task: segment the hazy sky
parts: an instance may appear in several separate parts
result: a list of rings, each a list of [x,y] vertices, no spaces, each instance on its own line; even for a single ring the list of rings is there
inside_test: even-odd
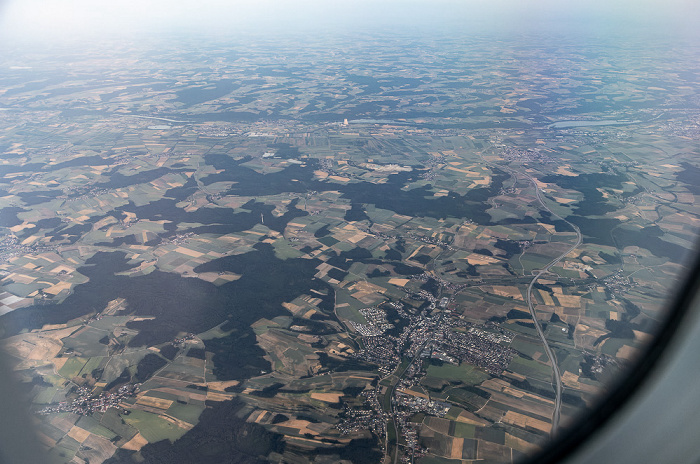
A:
[[[0,35],[6,47],[15,38],[31,38],[35,40],[51,42],[68,38],[113,35],[131,36],[167,32],[190,33],[268,31],[275,33],[289,31],[311,33],[318,31],[377,29],[399,27],[432,30],[475,30],[508,32],[513,30],[549,27],[573,28],[594,33],[632,25],[640,29],[658,30],[662,28],[674,31],[693,31],[700,16],[700,2],[693,0],[434,0],[427,1],[407,0],[200,0],[192,1],[170,0],[0,0]]]

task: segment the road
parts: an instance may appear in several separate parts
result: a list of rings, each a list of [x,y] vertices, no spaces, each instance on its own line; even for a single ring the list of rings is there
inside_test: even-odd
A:
[[[394,398],[398,384],[405,373],[412,364],[420,360],[420,355],[423,350],[430,340],[425,340],[414,356],[401,373],[397,375],[397,379],[394,383],[390,391],[391,398]],[[394,404],[392,400],[390,404],[390,412],[389,410],[390,417],[396,431],[396,448],[394,458],[394,464],[397,464],[399,455],[400,429],[396,423],[394,411]],[[442,320],[445,316],[441,313],[438,317]],[[386,445],[386,451],[388,454],[388,439]],[[398,372],[398,369],[394,372]]]
[[[580,246],[582,242],[582,235],[579,228],[555,213],[545,204],[541,191],[534,178],[526,173],[521,173],[530,180],[534,187],[536,192],[536,196],[543,209],[547,211],[554,217],[568,224],[577,233],[577,239],[575,244],[562,254],[551,261],[534,276],[529,285],[526,293],[528,307],[537,332],[543,343],[545,351],[551,363],[552,367],[555,392],[555,405],[552,420],[552,436],[556,435],[559,425],[561,406],[562,389],[561,374],[554,353],[549,344],[545,336],[540,323],[537,319],[532,299],[532,289],[539,278],[546,273],[566,256]]]
[[[414,356],[409,363],[399,375],[398,373],[401,363],[397,367],[394,373],[386,377],[396,374],[397,375],[397,379],[392,386],[389,392],[392,400],[395,396],[396,390],[399,382],[410,366],[418,360],[420,360],[420,355],[423,350],[430,340],[426,340],[422,344]],[[388,413],[396,431],[396,446],[393,464],[397,464],[400,452],[399,448],[400,436],[400,429],[396,423],[394,411],[394,404],[391,400]],[[436,262],[442,253],[442,250],[430,263],[426,268],[429,273],[434,271],[434,262]],[[389,453],[388,428],[385,443],[385,447],[386,453]],[[438,325],[441,323],[444,318],[444,312],[440,312],[437,317],[439,318]],[[443,296],[442,287],[438,291],[437,300],[438,300]]]
[[[394,460],[393,463],[397,464],[400,452],[399,446],[400,438],[400,429],[396,421],[394,411],[394,399],[397,386],[402,377],[405,373],[407,369],[411,366],[415,359],[415,357],[406,367],[401,374],[399,374],[397,379],[395,383],[393,384],[389,394],[391,399],[390,403],[389,412],[390,420],[392,421],[396,435],[395,444]],[[387,427],[387,453],[389,452],[388,431]]]

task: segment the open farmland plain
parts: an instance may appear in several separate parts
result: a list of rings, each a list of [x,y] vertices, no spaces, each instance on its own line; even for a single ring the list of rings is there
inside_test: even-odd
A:
[[[206,462],[233,455],[276,462],[513,462],[536,451],[557,428],[569,426],[641,352],[664,318],[665,302],[688,263],[700,224],[698,66],[692,67],[683,50],[652,49],[653,60],[635,48],[592,45],[599,53],[583,62],[576,46],[567,43],[547,51],[502,43],[384,41],[334,42],[335,38],[299,47],[262,41],[229,45],[209,43],[190,49],[162,43],[158,56],[141,47],[126,48],[104,61],[97,49],[68,55],[4,57],[0,65],[0,316],[3,349],[12,360],[40,439],[56,463]]]

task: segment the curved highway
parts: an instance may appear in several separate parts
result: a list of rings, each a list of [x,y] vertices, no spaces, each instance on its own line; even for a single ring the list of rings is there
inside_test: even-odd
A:
[[[575,244],[562,254],[551,261],[534,276],[528,287],[526,297],[529,310],[534,324],[539,336],[543,342],[544,348],[552,366],[553,375],[555,390],[555,403],[552,421],[552,437],[556,434],[559,425],[561,405],[562,388],[561,375],[555,356],[545,336],[540,323],[537,319],[532,299],[532,289],[539,278],[546,273],[566,256],[580,246],[582,242],[582,235],[579,228],[555,213],[545,204],[541,191],[536,182],[528,173],[520,173],[528,178],[535,188],[537,199],[544,209],[556,218],[561,220],[569,225],[577,233],[577,240]]]

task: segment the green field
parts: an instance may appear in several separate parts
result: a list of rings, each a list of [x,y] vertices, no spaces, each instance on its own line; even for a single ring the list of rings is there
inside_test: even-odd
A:
[[[86,375],[84,374],[90,375],[93,370],[97,369],[100,365],[103,359],[102,357],[92,357],[84,365],[78,375]]]
[[[339,317],[354,322],[365,324],[366,320],[358,310],[367,306],[351,297],[345,292],[337,292],[337,304],[346,303],[346,302],[350,304],[349,306],[336,307],[336,311]]]
[[[474,438],[476,427],[474,424],[468,424],[460,422],[455,422],[455,426],[454,435],[455,437],[466,438]]]
[[[86,359],[78,357],[70,357],[66,362],[58,371],[61,376],[68,379],[72,378],[78,375],[81,370],[85,365],[87,361]]]
[[[292,246],[292,242],[291,242],[286,239],[282,238],[275,241],[273,245],[275,251],[275,255],[280,259],[284,259],[297,258],[304,255],[300,251]]]
[[[533,342],[526,338],[521,336],[517,336],[511,344],[512,348],[524,354],[524,355],[532,357],[538,352],[542,353],[544,350],[541,343],[537,343]]]
[[[548,380],[552,378],[552,372],[551,367],[536,361],[518,357],[514,358],[509,367],[509,370],[529,377],[533,377],[537,379]]]
[[[39,404],[45,404],[52,403],[55,395],[60,389],[54,387],[50,387],[42,390],[34,399],[33,402]]]
[[[111,430],[100,424],[94,417],[88,416],[82,416],[76,425],[90,432],[104,437],[111,440],[117,436],[117,434]]]
[[[138,429],[141,434],[149,443],[153,443],[162,440],[166,439],[174,441],[183,435],[187,431],[161,418],[154,414],[139,410],[131,410],[130,414],[123,417],[124,421],[128,424]]]
[[[395,405],[399,379],[418,394],[451,403],[446,416],[433,418],[425,408],[407,409],[429,454],[416,462],[449,463],[455,436],[464,438],[461,463],[478,464],[519,459],[503,442],[520,451],[544,438],[528,422],[504,420],[506,410],[547,419],[552,393],[552,371],[523,297],[537,270],[556,259],[558,264],[536,281],[535,309],[563,373],[577,378],[584,357],[610,355],[641,343],[628,328],[653,332],[663,318],[666,294],[683,269],[699,217],[697,132],[685,111],[700,85],[679,71],[697,67],[681,47],[631,47],[623,40],[597,49],[605,59],[578,62],[586,47],[550,47],[543,62],[541,50],[552,41],[546,29],[532,37],[536,46],[524,47],[509,35],[479,38],[467,32],[424,37],[406,49],[404,36],[361,34],[352,42],[328,32],[297,45],[287,39],[268,44],[174,42],[163,52],[143,43],[97,45],[65,54],[53,46],[11,60],[24,66],[1,73],[3,149],[0,156],[3,301],[4,341],[16,359],[31,411],[84,395],[77,387],[95,388],[91,373],[101,373],[100,385],[139,372],[140,394],[123,398],[121,407],[90,414],[36,414],[40,432],[55,442],[51,462],[95,462],[100,451],[67,433],[74,423],[121,446],[140,432],[166,460],[177,460],[183,443],[206,435],[203,445],[186,447],[191,462],[225,462],[230,446],[258,462],[371,462],[409,460],[403,453],[407,435],[388,423],[389,450],[383,450],[383,436],[358,448],[349,440],[372,437],[366,420],[384,421]],[[519,352],[501,377],[469,363],[458,365],[422,358],[419,350],[460,350],[471,329],[488,331],[490,340]],[[561,420],[574,416],[600,390],[628,363],[620,359],[566,391]],[[358,310],[379,307],[395,327],[379,338],[364,337],[349,324],[368,322]],[[150,461],[148,452],[119,451],[127,461]],[[341,394],[340,406],[311,396],[313,392]],[[310,435],[282,418],[312,421]],[[482,427],[458,421],[471,413],[484,420]],[[227,387],[231,401],[206,401]],[[46,80],[46,66],[70,70]],[[648,112],[663,101],[662,119]],[[154,358],[172,360],[150,371]],[[445,296],[449,308],[434,309]],[[197,426],[191,434],[176,424]],[[387,376],[396,358],[402,363]]]
[[[198,405],[188,404],[182,404],[175,402],[168,408],[167,413],[172,416],[176,418],[184,421],[194,425],[198,422],[200,416],[204,408]]]
[[[458,366],[446,363],[441,366],[431,365],[428,367],[427,376],[434,377],[440,379],[459,380],[466,384],[475,385],[489,378],[490,375],[473,366],[467,364],[463,364]]]

